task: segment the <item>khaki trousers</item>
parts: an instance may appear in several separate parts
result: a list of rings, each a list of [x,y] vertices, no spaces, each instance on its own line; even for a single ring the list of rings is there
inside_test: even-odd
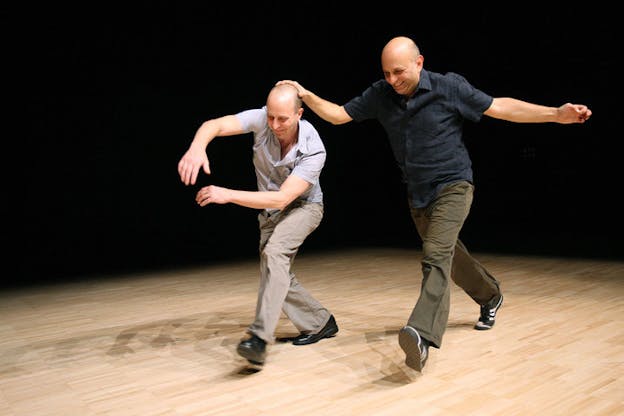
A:
[[[293,271],[294,259],[302,243],[319,225],[323,216],[323,205],[318,203],[302,203],[296,202],[284,210],[271,215],[264,211],[258,215],[260,234],[259,252],[260,256],[260,279],[255,320],[247,330],[269,343],[275,342],[274,334],[282,311],[296,327],[301,333],[318,333],[328,321],[331,315],[297,280]]]
[[[408,325],[412,326],[426,339],[439,349],[447,325],[450,305],[450,288],[449,283],[451,279],[460,287],[479,305],[484,305],[495,296],[501,293],[498,281],[475,259],[469,254],[465,246],[458,238],[461,229],[468,215],[473,198],[474,186],[465,180],[450,185],[443,189],[433,202],[425,208],[410,208],[411,215],[423,243],[422,271],[423,275],[420,295],[408,320]]]

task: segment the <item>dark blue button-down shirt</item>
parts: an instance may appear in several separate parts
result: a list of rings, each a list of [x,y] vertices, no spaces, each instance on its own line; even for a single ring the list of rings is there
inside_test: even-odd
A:
[[[418,208],[427,206],[444,186],[462,180],[473,181],[470,157],[463,141],[462,128],[465,120],[477,122],[492,103],[493,98],[469,84],[466,79],[455,73],[440,74],[422,69],[419,83],[414,95],[408,100],[396,93],[384,79],[375,82],[359,96],[352,99],[344,105],[346,111],[354,121],[362,121],[366,119],[377,119],[382,125],[387,133],[395,157],[407,186],[408,193],[412,206]]]

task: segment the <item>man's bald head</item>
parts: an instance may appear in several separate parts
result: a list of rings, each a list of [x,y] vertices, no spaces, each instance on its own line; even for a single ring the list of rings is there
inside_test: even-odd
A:
[[[299,98],[297,89],[293,86],[287,84],[275,85],[272,89],[271,89],[267,98],[267,107],[271,104],[275,104],[279,103],[284,104],[288,102],[292,103],[293,112],[297,112],[302,106],[302,100]]]
[[[384,58],[394,58],[398,56],[404,57],[408,57],[411,59],[416,59],[420,54],[419,48],[413,40],[407,37],[403,36],[399,36],[390,40],[384,47],[382,51],[382,61]]]

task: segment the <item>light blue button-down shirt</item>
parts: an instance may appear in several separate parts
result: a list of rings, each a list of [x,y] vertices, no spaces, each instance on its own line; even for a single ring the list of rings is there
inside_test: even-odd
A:
[[[297,141],[285,157],[281,159],[281,145],[268,125],[266,107],[259,109],[248,110],[235,114],[245,132],[254,132],[253,159],[257,181],[258,191],[278,191],[289,175],[293,174],[310,183],[310,188],[296,199],[300,201],[322,203],[323,199],[319,178],[326,159],[326,151],[323,143],[316,129],[306,120],[300,119],[299,124],[299,133]]]

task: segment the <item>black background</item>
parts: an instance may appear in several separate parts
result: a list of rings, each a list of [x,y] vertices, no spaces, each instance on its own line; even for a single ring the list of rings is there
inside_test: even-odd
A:
[[[213,175],[201,175],[199,185],[186,187],[179,180],[176,166],[200,124],[207,119],[263,105],[269,89],[280,79],[295,79],[320,96],[342,104],[381,77],[380,50],[393,35],[408,35],[420,45],[427,69],[438,72],[457,71],[477,87],[494,96],[509,96],[554,107],[567,102],[587,104],[595,114],[584,125],[518,124],[489,119],[466,125],[465,140],[473,160],[476,189],[472,210],[460,236],[471,251],[622,259],[620,192],[619,109],[615,102],[621,81],[614,67],[622,46],[617,42],[614,10],[548,10],[543,7],[505,10],[479,6],[425,8],[392,3],[376,9],[353,5],[337,10],[338,3],[265,3],[255,7],[207,2],[136,2],[131,6],[64,5],[28,6],[3,10],[7,94],[12,112],[5,112],[5,173],[6,265],[2,286],[58,282],[119,273],[182,267],[257,256],[257,211],[233,205],[198,207],[193,198],[199,187],[210,183],[248,190],[255,188],[250,135],[217,139],[208,147]],[[419,247],[420,243],[408,213],[405,194],[383,130],[375,121],[333,126],[306,109],[304,116],[316,126],[329,152],[321,180],[325,196],[325,219],[310,237],[301,251],[328,250],[364,246]]]

